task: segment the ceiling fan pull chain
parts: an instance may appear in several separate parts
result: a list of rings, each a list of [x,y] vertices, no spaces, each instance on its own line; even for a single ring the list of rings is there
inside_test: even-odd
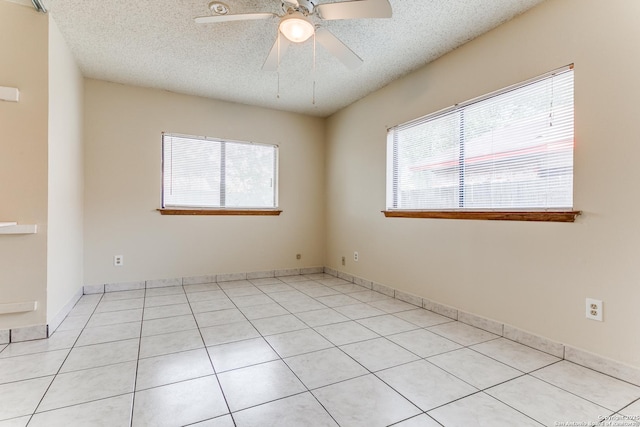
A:
[[[280,41],[280,32],[278,28],[277,33],[277,41],[276,39],[277,45],[277,70],[276,68],[277,74],[277,99],[280,99],[280,46],[281,48]]]
[[[314,31],[313,38],[313,73],[312,71],[313,77],[313,90],[312,101],[312,105],[316,105],[316,36]]]

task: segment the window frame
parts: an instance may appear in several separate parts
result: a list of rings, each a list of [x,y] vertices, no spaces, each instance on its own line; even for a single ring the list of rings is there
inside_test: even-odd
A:
[[[414,209],[390,208],[389,206],[397,205],[397,191],[395,191],[397,179],[397,159],[394,153],[393,131],[397,129],[408,128],[415,125],[433,120],[456,111],[461,111],[464,115],[464,108],[483,101],[527,86],[564,72],[573,71],[575,65],[571,64],[535,77],[451,106],[404,123],[387,128],[387,160],[386,164],[387,170],[386,177],[385,208],[382,212],[387,218],[422,218],[445,219],[490,220],[561,222],[574,222],[577,216],[582,214],[580,210],[544,208],[538,209],[477,209],[460,207],[452,209]],[[464,180],[464,176],[459,176],[459,179]]]
[[[221,216],[225,215],[234,216],[238,215],[255,216],[278,216],[283,212],[279,207],[279,146],[275,144],[233,140],[168,132],[162,132],[161,139],[161,208],[156,209],[160,214],[172,216],[180,215],[193,216],[197,215],[210,216]],[[273,170],[273,187],[274,207],[258,207],[216,206],[212,207],[202,206],[184,206],[167,204],[165,200],[165,136],[205,141],[209,141],[222,144],[221,150],[224,154],[224,148],[226,144],[257,145],[273,147],[275,151]],[[222,187],[226,184],[224,176],[221,176],[221,202],[226,199],[226,188]],[[221,156],[221,174],[224,173],[226,159]]]

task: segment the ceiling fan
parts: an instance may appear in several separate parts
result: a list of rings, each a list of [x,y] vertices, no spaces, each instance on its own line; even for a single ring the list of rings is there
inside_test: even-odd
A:
[[[284,55],[290,43],[303,43],[315,34],[315,40],[329,52],[339,59],[347,68],[354,69],[362,64],[363,60],[327,29],[314,23],[314,17],[322,21],[367,18],[389,18],[393,15],[389,0],[356,0],[318,4],[318,0],[281,0],[283,11],[282,15],[266,12],[230,14],[228,6],[223,2],[213,1],[208,5],[214,15],[194,18],[197,24],[218,23],[233,21],[279,19],[278,30],[278,36],[265,61],[262,68],[269,71],[277,70],[280,58]]]

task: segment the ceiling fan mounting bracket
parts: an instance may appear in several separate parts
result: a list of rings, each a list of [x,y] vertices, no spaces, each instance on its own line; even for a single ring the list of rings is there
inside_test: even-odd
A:
[[[284,0],[282,0],[282,7],[285,13],[289,14],[297,11],[301,13],[306,16],[312,15],[314,13],[316,1],[306,0],[298,0],[295,2],[291,2]]]
[[[209,3],[208,7],[213,14],[218,15],[225,15],[229,12],[229,8],[228,5],[222,2],[217,1],[213,1]]]

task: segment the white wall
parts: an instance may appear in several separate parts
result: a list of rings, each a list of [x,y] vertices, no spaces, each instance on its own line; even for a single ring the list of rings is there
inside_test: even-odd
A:
[[[63,308],[82,287],[83,283],[83,157],[82,130],[84,80],[54,20],[50,18],[49,25],[49,120],[48,159],[48,229],[47,252],[47,320],[49,325]]]
[[[635,217],[640,204],[633,191],[640,180],[640,169],[635,164],[640,156],[638,108],[635,94],[640,93],[640,58],[638,54],[640,2],[624,0],[551,0],[330,117],[327,128],[327,240],[326,265],[536,333],[634,366],[640,366],[640,270],[637,257],[640,252],[640,227]],[[384,218],[386,128],[521,81],[570,63],[575,63],[575,126],[576,132],[574,205],[585,213],[573,224]],[[604,300],[604,323],[585,319],[585,297]],[[351,261],[354,249],[359,251],[360,262]],[[344,254],[349,261],[345,269],[339,262]]]
[[[0,101],[0,221],[16,221],[27,224],[37,224],[39,228],[38,235],[0,235],[0,303],[38,301],[38,311],[21,314],[0,315],[0,330],[21,326],[41,324],[46,323],[47,237],[47,137],[48,91],[47,67],[48,59],[48,20],[46,15],[39,14],[31,7],[0,1],[0,86],[17,87],[20,91],[20,103]]]
[[[317,266],[323,266],[324,244],[324,123],[322,119],[161,91],[90,80],[85,81],[85,284],[91,285],[151,279]],[[276,144],[280,147],[279,201],[283,213],[277,217],[233,216],[161,216],[157,211],[161,202],[161,135],[162,131]],[[113,257],[124,254],[124,267],[113,267]],[[302,253],[302,260],[296,260],[296,253]]]

